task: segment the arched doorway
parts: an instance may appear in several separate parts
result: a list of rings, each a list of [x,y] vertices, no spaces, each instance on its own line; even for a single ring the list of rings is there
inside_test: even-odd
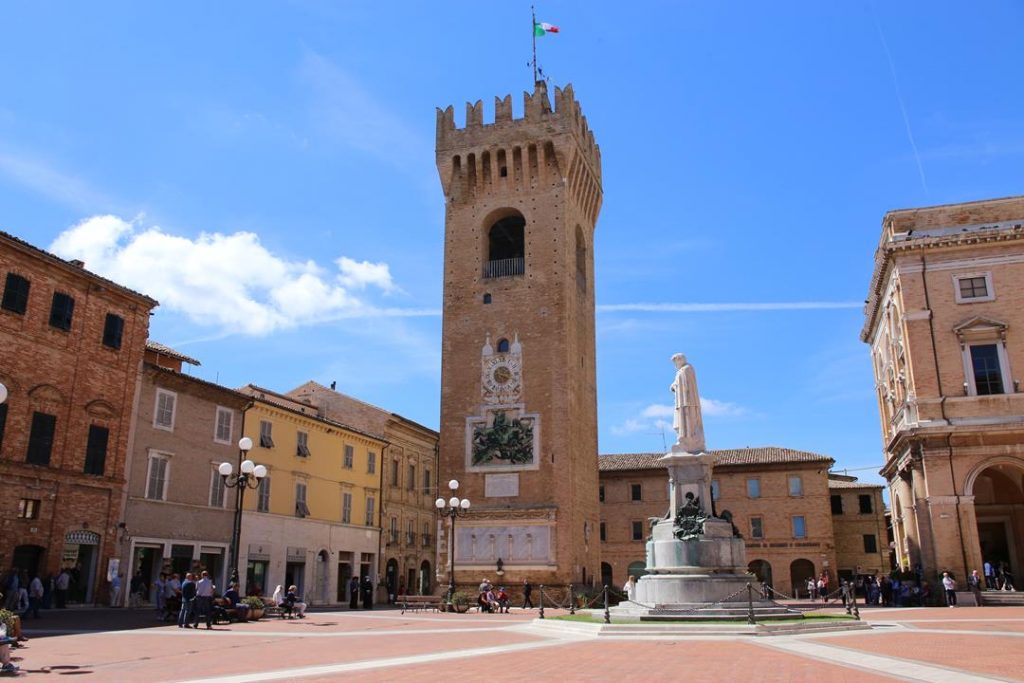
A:
[[[636,561],[629,564],[627,570],[628,576],[634,576],[638,579],[648,573],[646,569],[646,561]]]
[[[790,574],[791,586],[795,593],[801,597],[809,597],[807,586],[808,579],[815,577],[815,568],[812,561],[805,559],[797,559],[792,562],[790,566]]]
[[[62,558],[62,568],[69,568],[71,579],[68,592],[68,598],[70,602],[87,603],[93,602],[96,597],[94,593],[100,535],[94,532],[86,530],[77,530],[66,533]]]
[[[748,570],[756,576],[759,583],[763,583],[773,587],[772,570],[770,563],[764,560],[752,560],[748,565]]]
[[[606,585],[611,587],[615,587],[612,566],[606,562],[601,562],[601,579],[602,585]]]
[[[429,561],[425,560],[420,564],[419,577],[419,595],[432,595],[432,582],[431,565]]]
[[[1006,568],[1015,578],[1024,566],[1024,466],[1010,461],[989,465],[979,472],[971,483],[969,494],[973,493],[980,552],[982,561],[990,563],[996,570],[1005,563]]]

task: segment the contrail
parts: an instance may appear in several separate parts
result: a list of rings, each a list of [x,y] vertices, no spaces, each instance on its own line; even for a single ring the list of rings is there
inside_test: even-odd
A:
[[[598,312],[626,312],[630,311],[643,312],[713,312],[758,311],[815,310],[830,310],[862,308],[864,304],[860,302],[765,302],[763,303],[641,303],[603,304],[596,307]]]
[[[904,103],[893,58],[882,28],[874,10],[874,6],[870,4],[870,11],[886,56],[893,82],[897,101],[905,126],[909,142],[912,149],[924,191],[928,194],[928,188],[920,154],[914,138],[908,114]]]

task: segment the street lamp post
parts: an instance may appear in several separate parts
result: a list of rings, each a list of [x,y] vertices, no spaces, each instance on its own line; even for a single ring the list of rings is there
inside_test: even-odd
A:
[[[250,437],[244,437],[239,440],[238,473],[234,473],[234,469],[231,463],[223,462],[218,468],[224,487],[236,489],[236,496],[232,538],[230,549],[229,565],[232,572],[230,581],[237,584],[239,580],[238,568],[241,525],[244,495],[246,489],[257,489],[267,473],[266,467],[262,465],[256,465],[245,457],[254,444]]]
[[[455,590],[454,571],[455,539],[455,522],[456,518],[467,514],[470,507],[470,501],[466,498],[461,499],[455,495],[460,483],[454,479],[449,481],[448,485],[452,495],[447,501],[442,496],[436,499],[435,506],[439,515],[443,517],[450,517],[451,525],[449,549],[449,583],[446,601],[450,608]]]

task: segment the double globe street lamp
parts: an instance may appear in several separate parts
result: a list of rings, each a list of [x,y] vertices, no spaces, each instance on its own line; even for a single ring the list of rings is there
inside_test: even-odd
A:
[[[236,488],[235,510],[229,563],[232,569],[231,581],[237,585],[239,578],[238,569],[240,536],[244,494],[247,489],[257,489],[267,474],[267,468],[263,465],[257,465],[245,457],[254,444],[250,437],[243,437],[238,441],[239,455],[239,472],[235,475],[233,465],[228,462],[224,462],[218,466],[218,471],[222,478],[223,485],[228,488]]]
[[[434,503],[439,516],[451,518],[451,526],[449,548],[449,583],[446,601],[450,608],[455,590],[454,571],[455,541],[455,522],[456,518],[467,514],[470,507],[470,501],[467,497],[461,499],[455,494],[460,484],[457,480],[453,479],[448,482],[448,486],[452,494],[448,500],[439,496]]]

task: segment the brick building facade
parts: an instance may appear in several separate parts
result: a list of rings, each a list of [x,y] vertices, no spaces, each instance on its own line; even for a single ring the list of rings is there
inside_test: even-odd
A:
[[[856,575],[888,574],[891,569],[889,544],[882,485],[861,482],[852,477],[833,475],[829,478],[830,507],[832,518],[836,558],[836,568],[839,578],[850,578]]]
[[[475,583],[502,559],[508,582],[562,583],[592,580],[599,568],[596,386],[593,234],[602,199],[600,153],[570,86],[554,90],[554,110],[543,80],[524,96],[524,117],[513,118],[511,96],[495,99],[494,121],[485,123],[482,102],[467,106],[465,127],[456,127],[452,107],[437,112],[436,161],[446,208],[442,354],[440,449],[441,481],[456,479],[462,484],[456,495],[470,499],[473,513],[457,525],[454,547],[458,583]]]
[[[45,576],[68,566],[74,574],[70,597],[82,603],[106,599],[108,562],[121,556],[126,456],[150,313],[158,302],[87,271],[81,262],[64,260],[0,232],[0,277],[4,277],[0,319],[0,380],[10,394],[0,408],[0,480],[4,481],[0,504],[0,567],[14,566]]]
[[[182,362],[198,365],[198,361],[152,341],[147,346],[128,465],[128,495],[124,519],[129,541],[122,546],[122,562],[128,577],[138,572],[150,588],[150,600],[155,599],[152,586],[162,571],[183,574],[194,569],[207,570],[221,591],[231,573],[228,564],[236,492],[224,486],[216,466],[226,461],[238,468],[238,442],[242,433],[244,412],[251,399],[239,392],[181,373]]]
[[[1018,577],[1024,566],[1024,403],[1017,374],[1024,366],[1024,223],[1024,196],[894,211],[885,214],[866,305],[861,340],[870,345],[876,385],[886,463],[882,471],[889,484],[898,563],[905,569],[920,569],[927,580],[934,582],[943,570],[961,579],[984,562],[1003,563]]]
[[[712,490],[716,515],[730,518],[746,544],[748,568],[782,594],[792,595],[795,587],[804,596],[807,578],[827,573],[835,586],[837,554],[830,504],[829,469],[834,461],[828,456],[783,448],[767,447],[711,451],[715,456]],[[664,517],[668,509],[667,473],[658,453],[604,455],[599,458],[600,471],[602,583],[620,587],[630,574],[642,575],[645,570],[645,547],[650,517]]]

